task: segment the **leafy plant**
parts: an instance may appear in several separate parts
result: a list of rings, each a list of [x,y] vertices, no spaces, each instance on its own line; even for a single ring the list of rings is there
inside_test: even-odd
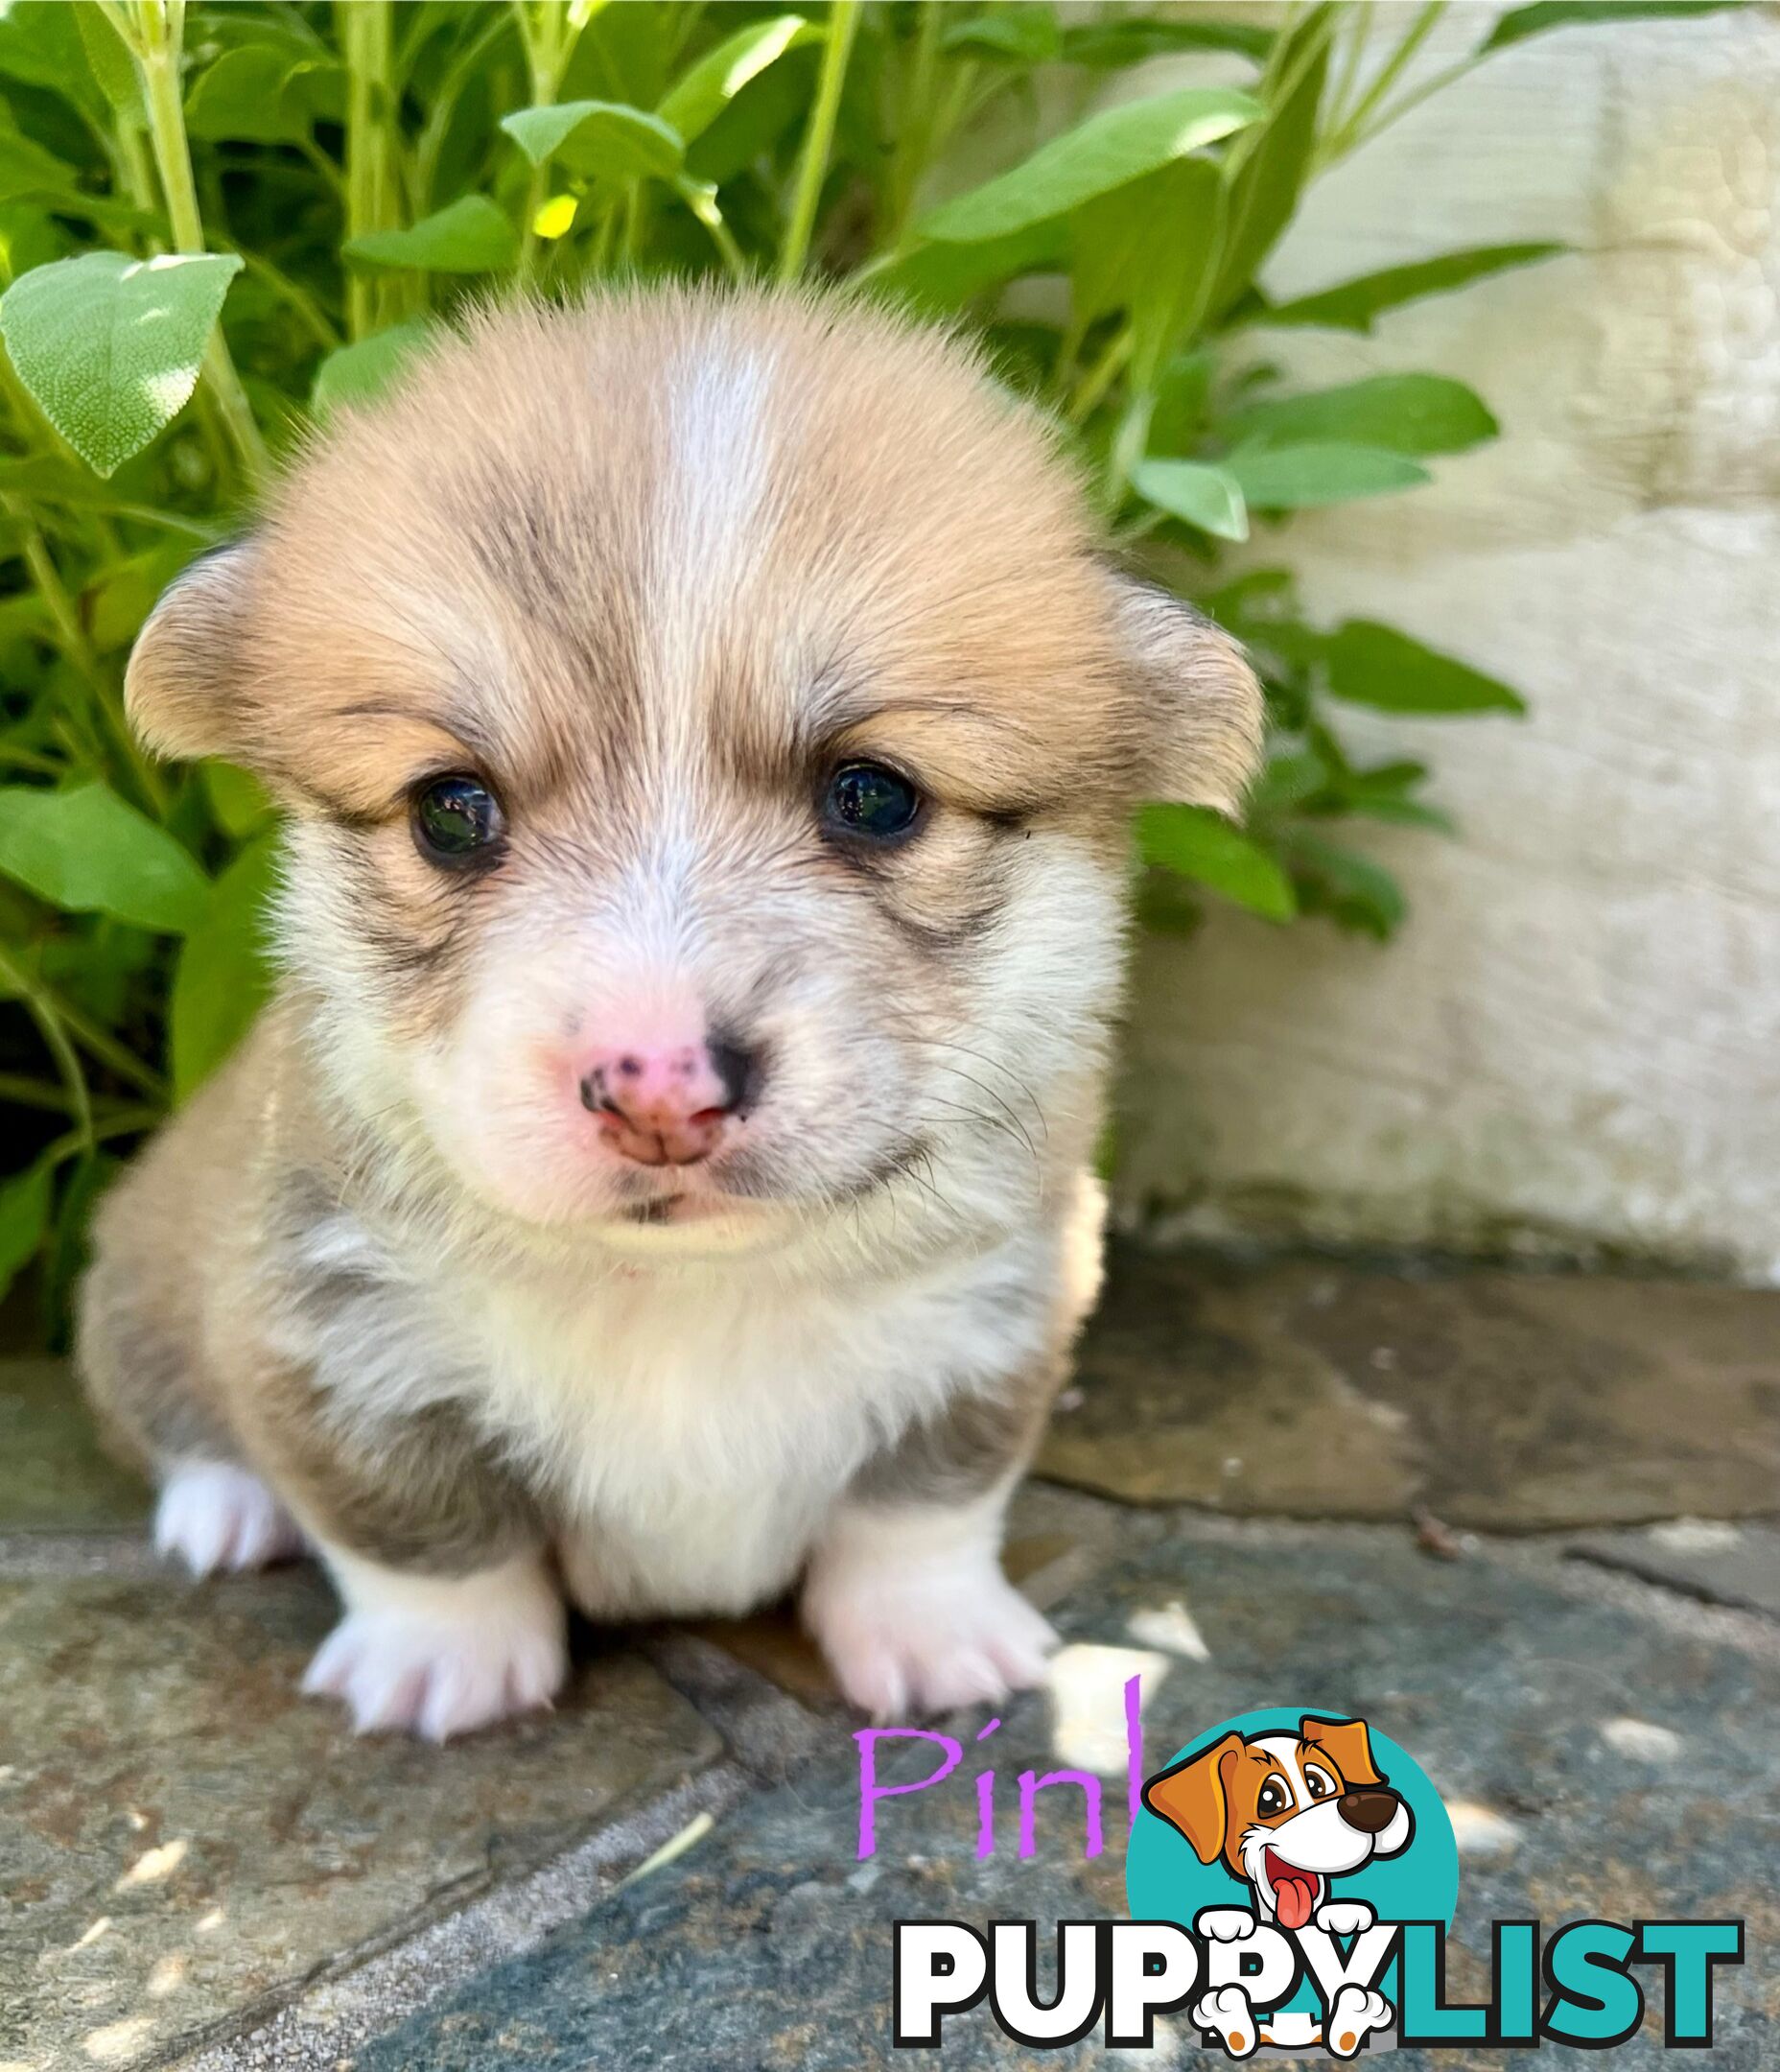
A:
[[[1390,878],[1330,831],[1352,815],[1438,827],[1418,763],[1361,764],[1341,746],[1331,713],[1344,700],[1395,713],[1518,710],[1511,691],[1380,625],[1309,626],[1278,573],[1204,582],[1222,547],[1297,509],[1415,485],[1435,458],[1493,436],[1488,410],[1458,383],[1412,373],[1293,395],[1266,365],[1267,330],[1307,323],[1365,330],[1387,309],[1542,257],[1552,247],[1520,245],[1452,253],[1276,306],[1255,279],[1308,181],[1418,97],[1405,71],[1442,10],[1432,0],[1374,37],[1371,7],[1286,7],[1277,26],[1109,12],[1081,21],[1043,5],[701,6],[681,0],[183,5],[183,0],[14,0],[0,30],[0,1089],[14,1148],[0,1191],[0,1284],[37,1257],[51,1322],[60,1316],[86,1213],[117,1153],[199,1083],[245,1029],[264,990],[256,929],[277,845],[269,807],[240,771],[157,768],[130,742],[119,700],[123,658],[157,593],[190,555],[230,531],[308,417],[374,396],[465,291],[510,283],[554,294],[614,268],[795,279],[815,271],[981,326],[1005,374],[1072,427],[1119,531],[1253,644],[1266,672],[1276,732],[1249,831],[1179,809],[1149,808],[1138,827],[1156,917],[1177,921],[1206,886],[1277,919],[1311,911],[1385,935],[1402,907]],[[1089,89],[1160,53],[1233,53],[1247,83],[1132,91],[968,192],[947,194],[949,147],[987,117],[1019,127],[1041,66]],[[1048,318],[1011,320],[1002,291],[1023,276],[1049,277]],[[1578,12],[1546,4],[1505,16],[1489,45],[1510,43]]]

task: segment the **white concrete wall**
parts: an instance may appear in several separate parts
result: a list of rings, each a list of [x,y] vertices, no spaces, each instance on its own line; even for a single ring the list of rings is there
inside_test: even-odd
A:
[[[1384,318],[1374,338],[1274,332],[1266,347],[1317,384],[1391,368],[1439,368],[1473,383],[1503,420],[1499,444],[1437,465],[1435,486],[1296,521],[1281,542],[1317,617],[1382,617],[1508,679],[1531,697],[1531,718],[1356,727],[1360,738],[1427,755],[1464,829],[1459,841],[1355,823],[1356,838],[1401,874],[1415,904],[1406,930],[1384,950],[1310,923],[1286,931],[1225,913],[1196,940],[1144,946],[1125,1100],[1126,1203],[1178,1205],[1192,1227],[1393,1242],[1602,1244],[1767,1277],[1780,1267],[1780,27],[1773,10],[1593,26],[1530,40],[1429,103],[1317,187],[1271,270],[1275,293],[1301,293],[1371,269],[1474,244],[1557,236],[1581,251]],[[1461,5],[1448,28],[1471,39],[1496,10]]]

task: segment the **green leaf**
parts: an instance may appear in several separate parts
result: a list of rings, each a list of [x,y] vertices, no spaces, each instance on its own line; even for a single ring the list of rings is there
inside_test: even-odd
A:
[[[560,85],[560,98],[565,102],[591,96],[639,108],[656,107],[666,90],[669,39],[668,10],[659,5],[605,4],[605,0],[571,0],[574,12],[586,22]]]
[[[0,14],[0,75],[58,93],[77,106],[104,117],[110,110],[96,82],[80,24],[80,10],[63,0],[16,0]]]
[[[1481,278],[1535,262],[1571,249],[1558,242],[1536,242],[1472,247],[1368,274],[1291,301],[1260,309],[1253,321],[1276,326],[1312,325],[1368,333],[1382,312],[1431,295],[1449,292]]]
[[[201,765],[201,776],[212,813],[222,831],[236,840],[244,839],[263,828],[272,816],[272,805],[258,780],[246,770],[223,761],[209,761]]]
[[[1027,273],[1056,271],[1067,261],[1070,228],[1064,218],[1030,225],[1006,237],[969,244],[919,245],[883,265],[863,271],[857,277],[859,284],[876,294],[905,300],[933,313],[951,313],[987,289]]]
[[[1062,41],[1054,14],[1048,7],[1023,3],[997,13],[970,15],[953,21],[942,35],[942,47],[949,51],[975,51],[1027,64],[1049,62],[1061,56]]]
[[[1159,508],[1217,537],[1240,542],[1250,536],[1247,508],[1239,483],[1226,470],[1214,465],[1169,459],[1148,459],[1138,462],[1133,472],[1133,484],[1143,497]]]
[[[1213,314],[1222,314],[1249,289],[1258,269],[1294,214],[1311,164],[1328,59],[1330,8],[1313,8],[1269,62],[1269,71],[1291,85],[1283,100],[1267,114],[1266,127],[1232,182],[1223,260],[1210,306]]]
[[[12,201],[28,195],[74,193],[79,181],[75,169],[14,129],[0,126],[0,201]]]
[[[1216,813],[1199,807],[1153,803],[1139,809],[1136,829],[1143,861],[1204,884],[1254,912],[1276,921],[1290,920],[1297,908],[1292,886],[1280,865],[1268,851]]]
[[[1321,441],[1273,447],[1256,446],[1238,449],[1223,458],[1222,466],[1235,480],[1251,508],[1282,509],[1322,506],[1408,487],[1431,480],[1427,471],[1407,456],[1383,448],[1334,441]]]
[[[705,131],[689,145],[687,171],[697,179],[720,185],[765,161],[807,118],[815,90],[818,53],[815,47],[798,46],[743,88]]]
[[[1460,382],[1429,374],[1380,375],[1338,387],[1253,404],[1222,420],[1216,427],[1219,436],[1238,445],[1276,446],[1327,440],[1385,448],[1407,456],[1459,452],[1496,436],[1499,425],[1475,392]]]
[[[316,115],[316,97],[329,78],[340,78],[340,69],[329,59],[294,57],[287,47],[254,42],[224,52],[199,76],[185,105],[188,133],[201,139],[299,144],[307,139]]]
[[[433,324],[416,318],[330,351],[316,369],[311,395],[311,409],[322,417],[339,408],[368,405],[388,390],[412,360],[435,335]]]
[[[1139,393],[1154,389],[1162,363],[1178,338],[1192,328],[1204,303],[1219,243],[1227,187],[1216,163],[1189,156],[1086,203],[1070,218],[1073,316],[1078,335],[1098,317],[1116,309],[1129,310],[1134,332],[1131,381]]]
[[[1483,56],[1541,33],[1569,26],[1584,26],[1611,20],[1693,15],[1721,11],[1743,4],[1743,0],[1536,0],[1536,4],[1520,7],[1502,15],[1477,53]]]
[[[707,53],[671,86],[657,106],[656,114],[687,144],[704,132],[744,87],[791,49],[821,38],[821,32],[798,14],[785,14],[748,25]]]
[[[111,21],[97,6],[75,8],[78,29],[91,71],[111,109],[128,125],[140,129],[146,120],[140,77],[129,51]]]
[[[265,909],[276,878],[276,838],[269,833],[250,842],[216,882],[209,910],[184,941],[175,974],[170,1013],[174,1097],[182,1102],[231,1052],[248,1029],[270,992],[270,978],[265,940]]]
[[[0,1296],[5,1293],[19,1271],[35,1257],[48,1229],[52,1195],[53,1166],[44,1160],[0,1183]]]
[[[1203,347],[1175,356],[1159,372],[1147,443],[1151,455],[1183,455],[1195,449],[1205,422],[1217,363],[1214,351]]]
[[[67,233],[53,219],[42,201],[0,204],[0,290],[36,266],[48,264],[67,254],[70,243]]]
[[[1271,754],[1250,795],[1251,813],[1276,812],[1296,808],[1324,789],[1330,779],[1327,766],[1313,747],[1278,750]]]
[[[1130,103],[1093,116],[1044,146],[1014,170],[929,212],[916,226],[922,236],[944,242],[971,242],[1002,237],[1069,211],[1250,125],[1261,116],[1260,106],[1249,95],[1224,88],[1188,88]]]
[[[620,181],[647,177],[671,180],[680,171],[685,157],[685,144],[679,132],[661,117],[623,104],[586,100],[520,110],[502,118],[501,126],[535,167],[558,157],[574,172]]]
[[[1498,711],[1519,714],[1526,710],[1525,701],[1510,687],[1388,626],[1357,619],[1342,624],[1327,640],[1325,650],[1329,693],[1347,701],[1393,713],[1446,714]]]
[[[153,931],[182,933],[201,920],[210,901],[210,883],[181,844],[98,781],[68,789],[53,790],[21,786],[0,787],[0,872],[64,912],[101,913]]]
[[[1370,859],[1299,829],[1291,835],[1291,858],[1302,910],[1325,913],[1342,926],[1385,941],[1399,927],[1407,912],[1406,901],[1394,876]]]
[[[33,270],[12,283],[0,299],[0,330],[19,379],[62,436],[103,477],[146,446],[190,398],[230,280],[244,264],[237,255],[170,255],[139,261],[113,251],[95,251]]]
[[[342,256],[361,265],[467,274],[506,270],[517,261],[519,241],[507,215],[487,196],[472,193],[405,228],[368,232],[344,243]]]
[[[81,596],[81,610],[93,648],[100,654],[112,654],[131,644],[164,589],[190,558],[191,542],[179,539],[106,564]]]
[[[1272,31],[1257,26],[1205,17],[1196,12],[1190,20],[1170,20],[1124,16],[1068,26],[1063,31],[1062,55],[1066,61],[1099,68],[1124,68],[1155,57],[1187,51],[1211,50],[1228,51],[1264,59],[1272,41]]]

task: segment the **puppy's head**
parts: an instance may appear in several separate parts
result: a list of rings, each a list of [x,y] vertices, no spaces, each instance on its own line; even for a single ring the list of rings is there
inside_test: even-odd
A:
[[[232,757],[259,773],[292,811],[280,953],[317,1018],[320,1063],[363,1115],[400,1118],[477,1198],[529,1224],[668,1222],[768,1230],[899,1193],[906,1212],[1019,1213],[1055,1160],[1079,1158],[1092,1130],[1099,1057],[1116,987],[1126,812],[1142,795],[1233,805],[1257,753],[1259,693],[1237,649],[1189,609],[1111,573],[1048,436],[953,343],[831,302],[654,292],[483,315],[433,351],[391,405],[341,420],[292,470],[252,539],[198,564],[160,603],[131,658],[129,707],[147,742],[170,755]]]
[[[1290,1929],[1303,1927],[1328,1896],[1328,1879],[1359,1868],[1374,1856],[1400,1853],[1414,1833],[1411,1810],[1375,1767],[1366,1723],[1303,1717],[1298,1733],[1227,1734],[1218,1743],[1149,1781],[1143,1802],[1188,1839],[1203,1863],[1222,1859],[1231,1874],[1252,1884],[1265,1911]]]

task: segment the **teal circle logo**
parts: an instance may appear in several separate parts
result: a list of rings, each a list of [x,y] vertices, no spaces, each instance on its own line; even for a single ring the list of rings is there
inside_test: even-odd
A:
[[[1420,1767],[1395,1741],[1353,1716],[1275,1707],[1249,1711],[1198,1736],[1146,1780],[1127,1857],[1127,1895],[1132,1917],[1232,1938],[1242,1932],[1242,1919],[1291,1936],[1318,1927],[1347,1937],[1363,1918],[1379,1923],[1436,1922],[1449,1929],[1458,1895],[1458,1853],[1451,1823],[1438,1793]],[[1316,2047],[1322,2003],[1309,1978],[1301,1977],[1275,2014],[1268,2041]],[[1395,1960],[1376,1987],[1395,2006]]]

